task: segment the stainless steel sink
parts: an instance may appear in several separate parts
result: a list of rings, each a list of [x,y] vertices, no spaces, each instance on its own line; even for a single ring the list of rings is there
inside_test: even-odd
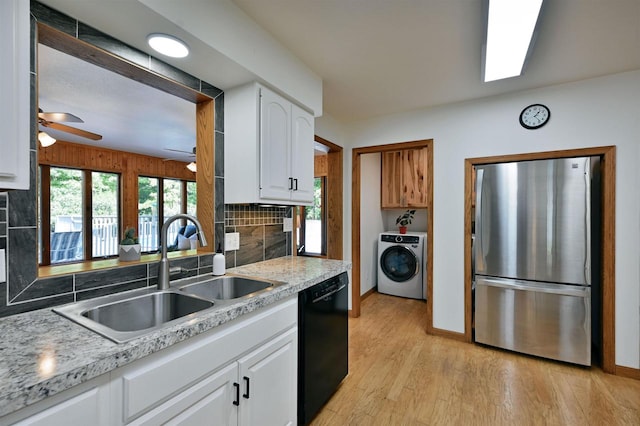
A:
[[[142,336],[171,324],[190,319],[191,314],[213,307],[214,302],[174,291],[160,291],[153,289],[142,289],[75,303],[57,308],[53,308],[55,312],[75,322],[116,342],[121,343]]]
[[[226,275],[183,285],[178,284],[178,289],[183,292],[201,297],[208,300],[218,301],[253,297],[264,292],[269,291],[284,283],[281,282],[241,276]]]

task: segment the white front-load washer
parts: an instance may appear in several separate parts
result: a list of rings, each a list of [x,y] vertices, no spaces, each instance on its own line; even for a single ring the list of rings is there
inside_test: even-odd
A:
[[[403,297],[419,299],[426,299],[426,245],[427,233],[410,233],[402,234],[395,232],[386,232],[380,234],[378,242],[378,292]]]

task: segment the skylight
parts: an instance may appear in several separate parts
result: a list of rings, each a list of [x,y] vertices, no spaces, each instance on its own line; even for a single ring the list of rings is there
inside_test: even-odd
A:
[[[541,8],[543,0],[488,0],[487,28],[486,39],[484,78],[485,82],[508,78],[521,75],[529,51],[532,46],[532,39]]]

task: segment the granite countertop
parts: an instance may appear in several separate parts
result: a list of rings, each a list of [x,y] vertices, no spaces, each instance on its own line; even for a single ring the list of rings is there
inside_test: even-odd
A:
[[[196,313],[194,319],[168,327],[127,343],[117,344],[55,313],[49,308],[16,315],[0,319],[0,413],[0,417],[8,414],[141,358],[263,307],[297,293],[302,290],[351,268],[351,262],[303,257],[285,257],[230,269],[226,272],[286,282],[287,284],[259,296],[227,305],[213,311]]]

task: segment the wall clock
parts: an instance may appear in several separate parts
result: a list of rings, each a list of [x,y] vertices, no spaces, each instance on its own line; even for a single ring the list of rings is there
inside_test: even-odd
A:
[[[548,107],[544,105],[540,104],[532,104],[523,109],[520,114],[519,121],[522,126],[527,129],[535,129],[539,128],[543,126],[549,121],[550,115],[550,111]]]

